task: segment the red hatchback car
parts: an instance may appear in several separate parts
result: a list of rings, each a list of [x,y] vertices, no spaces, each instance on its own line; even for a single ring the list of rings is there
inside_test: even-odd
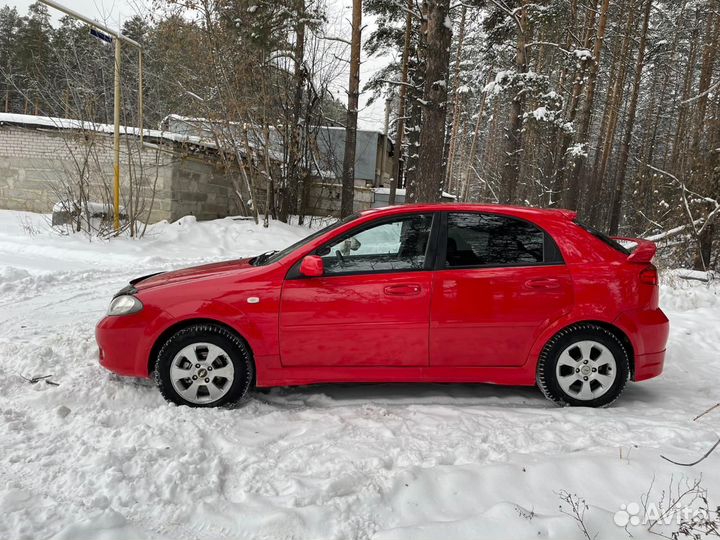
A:
[[[113,298],[107,315],[96,327],[101,365],[118,374],[137,377],[154,377],[163,395],[172,402],[192,406],[217,406],[239,401],[251,388],[337,382],[465,382],[539,386],[546,396],[558,404],[605,407],[618,397],[629,379],[641,381],[661,374],[670,322],[658,306],[658,275],[651,261],[656,249],[653,243],[636,239],[632,252],[611,238],[575,222],[575,212],[489,205],[434,204],[391,207],[360,212],[317,232],[280,252],[137,278]]]

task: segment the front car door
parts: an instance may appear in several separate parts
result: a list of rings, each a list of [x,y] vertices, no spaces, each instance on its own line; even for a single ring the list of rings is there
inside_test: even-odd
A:
[[[434,249],[439,223],[433,225],[434,213],[395,216],[363,225],[316,249],[313,254],[323,257],[324,275],[320,277],[305,277],[299,274],[299,262],[289,272],[282,289],[280,312],[280,353],[283,366],[336,366],[341,367],[392,366],[426,366],[428,362],[428,332]]]
[[[466,367],[517,366],[523,365],[535,339],[544,327],[570,309],[573,299],[571,278],[556,244],[550,235],[531,222],[507,215],[475,212],[444,212],[431,306],[430,345],[430,366]]]

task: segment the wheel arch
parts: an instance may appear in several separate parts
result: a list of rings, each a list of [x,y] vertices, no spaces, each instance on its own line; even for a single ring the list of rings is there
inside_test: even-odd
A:
[[[234,335],[243,342],[249,353],[250,359],[253,364],[253,379],[252,384],[255,384],[256,368],[253,350],[248,341],[243,335],[230,325],[216,319],[205,317],[199,317],[178,321],[166,328],[155,340],[151,348],[147,362],[148,374],[152,376],[157,360],[158,354],[163,345],[171,335],[187,327],[199,324],[209,324],[221,327]]]
[[[542,345],[534,359],[536,367],[542,353],[551,341],[559,334],[567,331],[577,326],[585,324],[591,324],[602,328],[613,334],[622,344],[628,356],[631,379],[635,378],[635,351],[632,342],[627,334],[619,327],[611,323],[605,321],[590,319],[573,322],[562,327],[553,332],[550,336],[543,340]]]

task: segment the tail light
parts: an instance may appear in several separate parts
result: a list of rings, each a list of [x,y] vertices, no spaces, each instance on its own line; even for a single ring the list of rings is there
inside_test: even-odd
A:
[[[647,285],[656,286],[658,285],[658,274],[657,270],[655,266],[650,264],[642,270],[639,275],[640,282]]]

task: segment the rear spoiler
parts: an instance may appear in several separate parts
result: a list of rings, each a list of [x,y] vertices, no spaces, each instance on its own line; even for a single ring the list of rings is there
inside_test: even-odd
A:
[[[612,237],[613,240],[624,243],[634,243],[636,246],[629,255],[627,261],[633,263],[650,263],[655,255],[657,250],[657,246],[654,242],[647,240],[634,238],[616,237]]]

